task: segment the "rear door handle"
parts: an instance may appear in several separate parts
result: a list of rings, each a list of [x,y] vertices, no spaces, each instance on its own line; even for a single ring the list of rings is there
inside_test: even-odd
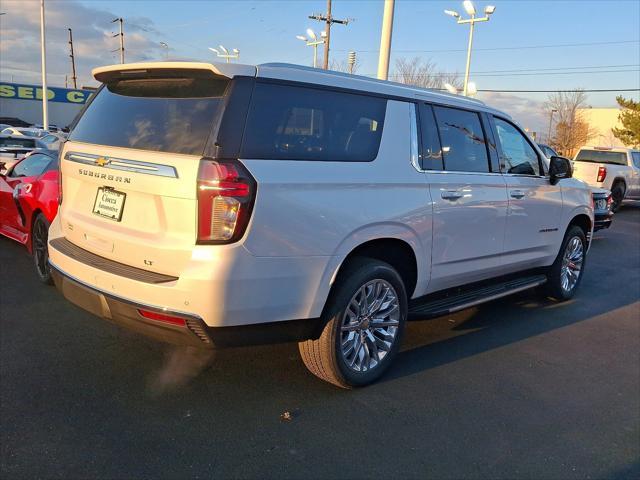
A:
[[[459,191],[443,191],[441,194],[441,198],[454,201],[462,197],[463,193]]]
[[[525,197],[525,193],[523,191],[519,190],[513,190],[510,192],[510,196],[513,198],[517,199],[521,199]]]

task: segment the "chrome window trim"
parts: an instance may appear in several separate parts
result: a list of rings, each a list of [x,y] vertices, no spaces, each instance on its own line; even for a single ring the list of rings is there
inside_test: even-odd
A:
[[[421,168],[419,161],[419,143],[417,129],[417,114],[416,110],[417,106],[415,103],[411,103],[410,106],[410,152],[411,162],[414,168],[419,172],[425,172]]]
[[[437,170],[421,170],[429,174],[451,174],[474,175],[480,175],[485,176],[489,175],[494,176],[504,176],[504,174],[497,172],[479,172],[459,171]]]
[[[86,165],[115,170],[145,174],[178,179],[178,174],[176,170],[173,166],[120,158],[74,152],[66,152],[64,159]],[[109,162],[102,166],[97,163],[97,158],[103,158]]]

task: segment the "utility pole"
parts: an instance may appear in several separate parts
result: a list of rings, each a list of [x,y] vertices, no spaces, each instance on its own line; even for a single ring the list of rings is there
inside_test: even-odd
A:
[[[123,64],[125,63],[125,59],[124,52],[125,51],[124,44],[123,18],[117,18],[111,21],[111,23],[119,22],[119,32],[118,34],[114,34],[113,37],[115,37],[119,36],[120,38],[120,49],[119,47],[120,55],[120,63]],[[117,49],[113,51],[118,51],[118,49]]]
[[[71,59],[72,73],[73,88],[77,90],[77,81],[75,63],[74,50],[73,46],[72,29],[68,27],[69,34],[70,56]]]
[[[394,0],[385,0],[380,49],[377,77],[378,79],[387,80],[388,76],[390,56],[394,10]]]
[[[331,12],[332,0],[327,0],[327,11],[326,15],[320,14],[313,14],[307,18],[320,21],[325,23],[325,31],[324,40],[325,38],[323,68],[328,71],[329,65],[330,37],[331,26],[334,23],[346,25],[353,19],[346,19],[342,20],[333,18]]]
[[[40,0],[41,42],[41,57],[42,79],[42,104],[43,126],[43,130],[48,130],[48,94],[46,72],[46,53],[45,30],[45,11],[44,0]]]

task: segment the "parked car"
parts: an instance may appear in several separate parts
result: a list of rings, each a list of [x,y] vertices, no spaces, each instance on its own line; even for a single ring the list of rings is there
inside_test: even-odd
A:
[[[45,144],[48,149],[53,150],[59,150],[60,145],[66,140],[66,135],[59,133],[50,133],[39,140],[44,144]]]
[[[7,170],[27,154],[38,148],[46,148],[46,146],[37,139],[23,136],[16,136],[0,134],[0,173]]]
[[[616,212],[624,199],[640,199],[640,151],[627,148],[589,147],[582,147],[576,155],[573,164],[574,176],[579,179],[594,187],[610,190],[612,195],[612,210]]]
[[[14,117],[0,117],[0,124],[3,124],[8,126],[17,127],[29,127],[30,123],[26,122],[21,119]]]
[[[9,127],[8,127],[0,132],[2,134],[16,136],[25,136],[35,138],[41,138],[47,135],[48,133],[47,131],[34,128]]]
[[[57,153],[49,150],[35,150],[17,163],[4,174],[0,174],[0,234],[25,245],[33,255],[36,272],[42,282],[51,283],[50,268],[48,264],[48,256],[47,243],[49,225],[57,213],[58,205],[58,166]]]
[[[48,128],[46,130],[43,125],[44,124],[35,124],[30,127],[35,129],[44,130],[50,132],[60,132],[61,130],[57,125],[53,124],[48,124]]]
[[[558,156],[557,152],[551,147],[549,145],[538,143],[539,148],[540,148],[546,157],[550,159],[553,156]]]
[[[611,192],[605,189],[591,188],[594,206],[594,231],[605,229],[608,229],[611,225],[614,214],[612,210],[612,197]]]
[[[396,357],[408,318],[443,315],[543,284],[548,295],[561,301],[573,297],[582,278],[593,227],[592,197],[585,183],[572,179],[569,160],[553,156],[548,165],[539,149],[507,114],[468,98],[361,77],[285,64],[251,66],[234,64],[172,63],[170,71],[164,62],[108,66],[92,71],[103,87],[92,98],[61,151],[61,206],[48,234],[53,281],[68,300],[98,316],[164,341],[207,348],[298,340],[301,357],[312,374],[344,388],[366,385],[378,378]]]

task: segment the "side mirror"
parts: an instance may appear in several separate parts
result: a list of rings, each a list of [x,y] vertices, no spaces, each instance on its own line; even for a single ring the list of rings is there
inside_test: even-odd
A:
[[[0,161],[0,176],[6,176],[6,162],[4,162]]]
[[[568,178],[572,178],[572,166],[570,160],[566,158],[557,156],[552,156],[550,159],[549,173],[551,185],[556,185],[561,179]]]

